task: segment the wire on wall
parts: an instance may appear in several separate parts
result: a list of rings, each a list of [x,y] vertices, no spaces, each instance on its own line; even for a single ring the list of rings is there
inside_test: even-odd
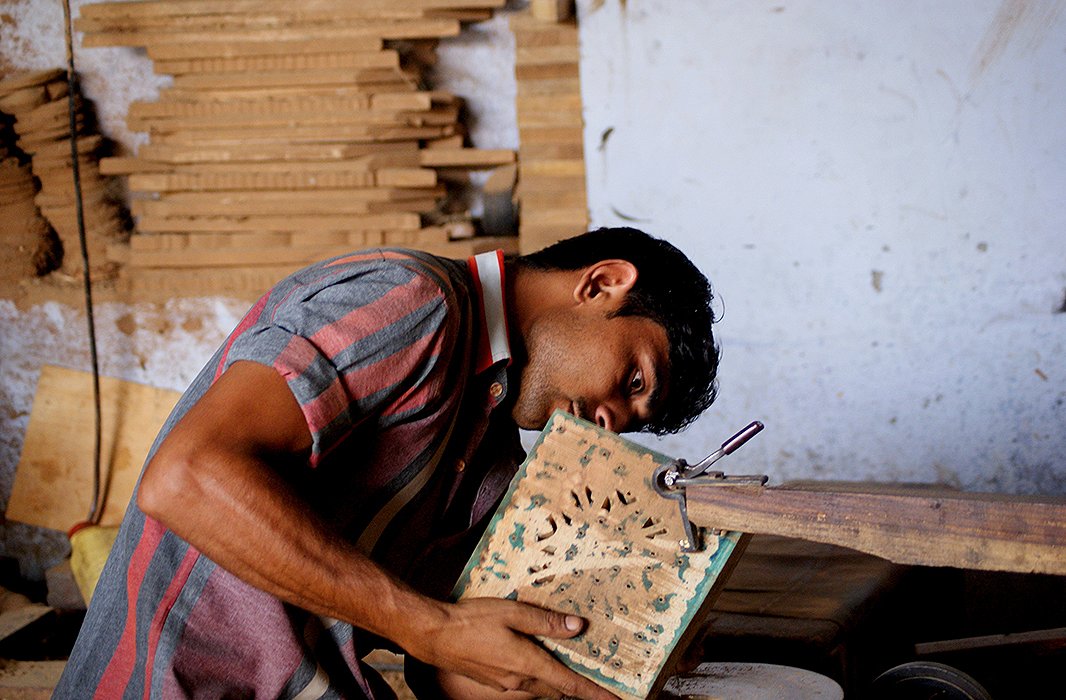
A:
[[[74,60],[72,21],[70,0],[63,0],[65,46],[66,50],[68,90],[68,112],[70,131],[71,161],[75,200],[76,218],[82,261],[85,305],[87,316],[90,357],[93,380],[93,393],[95,413],[95,435],[93,459],[93,488],[87,522],[92,525],[98,524],[102,514],[101,475],[101,440],[102,430],[100,380],[88,249],[84,215],[83,199],[77,138],[77,120],[75,99],[77,83]]]

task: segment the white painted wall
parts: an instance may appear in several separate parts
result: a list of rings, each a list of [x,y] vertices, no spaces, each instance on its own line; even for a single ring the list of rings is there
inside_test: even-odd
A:
[[[595,225],[640,225],[673,241],[709,273],[723,300],[721,399],[687,434],[659,444],[668,453],[697,459],[751,419],[764,419],[768,430],[722,465],[726,471],[769,473],[775,481],[798,478],[942,481],[973,490],[1066,493],[1066,313],[1061,313],[1066,288],[1066,2],[789,1],[744,3],[704,0],[592,0],[580,3],[583,84],[590,205]]]
[[[651,442],[670,454],[697,459],[751,419],[764,419],[768,430],[722,466],[732,472],[762,471],[774,477],[942,481],[975,490],[1066,494],[1066,313],[1056,313],[1066,295],[1066,1],[842,1],[580,0],[582,65],[590,203],[595,226],[631,223],[674,241],[710,274],[727,310],[718,332],[724,349],[720,400],[686,435]],[[172,388],[184,387],[238,317],[241,305],[215,298],[154,305],[101,304],[98,321],[104,373]],[[8,497],[41,362],[88,369],[81,313],[53,304],[24,309],[0,299],[0,501]],[[515,148],[513,46],[502,17],[444,44],[438,76],[443,86],[469,98],[476,146]],[[79,49],[78,67],[107,134],[134,149],[144,138],[125,129],[123,117],[131,99],[150,99],[161,84],[141,52],[125,49]],[[6,66],[44,69],[64,64],[60,4],[51,0],[0,1],[0,40]],[[0,526],[0,551],[18,556],[32,578],[62,553],[66,538],[10,524]]]

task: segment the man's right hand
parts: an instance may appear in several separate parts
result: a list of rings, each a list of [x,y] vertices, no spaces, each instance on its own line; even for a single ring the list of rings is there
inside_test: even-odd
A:
[[[456,697],[473,700],[472,692],[478,691],[478,698],[553,698],[572,697],[587,700],[618,700],[615,696],[557,661],[531,637],[571,638],[581,632],[586,622],[580,618],[509,600],[474,598],[443,606],[441,624],[407,645],[406,651],[416,658],[442,670],[442,687]],[[463,678],[475,681],[481,688],[466,682]]]

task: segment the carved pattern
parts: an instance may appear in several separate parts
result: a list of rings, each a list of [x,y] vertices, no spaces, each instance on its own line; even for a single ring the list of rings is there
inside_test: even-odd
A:
[[[580,615],[590,621],[586,632],[572,640],[543,640],[546,647],[571,666],[624,697],[645,698],[659,685],[661,671],[707,596],[738,539],[739,533],[707,538],[707,548],[699,553],[681,553],[678,542],[685,536],[676,505],[653,492],[650,479],[655,468],[669,459],[566,414],[556,413],[520,471],[456,588],[463,597],[486,596],[510,598]]]

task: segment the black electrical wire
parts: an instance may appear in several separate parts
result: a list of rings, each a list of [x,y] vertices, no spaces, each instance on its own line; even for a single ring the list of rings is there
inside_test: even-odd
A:
[[[91,504],[87,520],[92,525],[98,524],[102,513],[101,502],[101,440],[102,430],[100,380],[88,249],[85,223],[77,137],[77,117],[75,100],[77,92],[73,46],[72,21],[70,0],[63,0],[65,45],[66,49],[68,93],[68,110],[72,166],[77,226],[82,259],[84,295],[87,317],[89,346],[92,372],[95,415],[95,437],[93,459],[93,487]]]

